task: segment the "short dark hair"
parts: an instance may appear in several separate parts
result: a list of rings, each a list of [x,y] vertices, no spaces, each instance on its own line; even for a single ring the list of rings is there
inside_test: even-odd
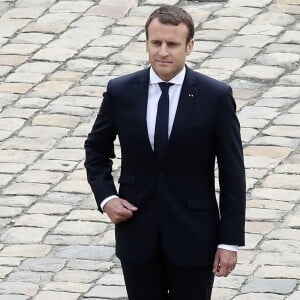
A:
[[[192,18],[190,14],[188,13],[183,9],[177,6],[170,5],[166,5],[160,7],[152,12],[152,13],[148,18],[145,25],[145,27],[146,37],[148,41],[148,28],[150,24],[153,19],[158,18],[159,22],[163,24],[170,24],[176,26],[177,26],[181,23],[185,24],[187,26],[188,30],[187,43],[193,38],[194,34],[194,23]]]

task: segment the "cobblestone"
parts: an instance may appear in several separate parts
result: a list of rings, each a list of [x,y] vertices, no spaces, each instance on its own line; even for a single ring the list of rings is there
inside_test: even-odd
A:
[[[236,100],[244,147],[248,194],[246,232],[246,247],[240,249],[238,265],[230,277],[216,279],[212,300],[244,300],[248,299],[295,300],[300,298],[300,280],[299,187],[300,66],[300,28],[297,22],[300,12],[300,0],[232,0],[215,2],[167,0],[124,0],[77,1],[49,0],[9,0],[0,2],[0,260],[0,300],[95,299],[127,299],[119,260],[114,256],[115,242],[114,229],[107,216],[99,212],[86,180],[83,145],[100,105],[109,79],[141,69],[148,64],[143,28],[146,17],[160,4],[179,4],[192,14],[196,26],[194,51],[188,58],[188,65],[194,69],[230,83]],[[118,175],[120,167],[120,147],[116,140],[116,157],[112,170]]]

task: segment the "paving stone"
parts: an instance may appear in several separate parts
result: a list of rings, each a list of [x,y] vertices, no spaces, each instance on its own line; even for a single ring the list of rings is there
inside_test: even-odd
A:
[[[0,200],[0,205],[6,206],[17,207],[28,207],[32,205],[36,200],[36,198],[35,197],[23,196],[16,196],[14,197],[11,196],[7,197],[1,197]]]
[[[92,285],[78,282],[74,283],[73,282],[69,282],[63,281],[65,282],[49,282],[44,285],[43,290],[61,291],[66,292],[84,293],[88,291]]]
[[[47,273],[43,272],[39,272],[23,271],[19,271],[19,270],[16,272],[14,272],[9,275],[8,280],[10,281],[23,282],[21,281],[27,282],[40,283],[51,280],[50,279],[52,274]]]
[[[19,136],[27,137],[32,138],[44,138],[46,131],[49,138],[61,138],[66,135],[69,131],[69,129],[65,128],[58,127],[38,126],[29,126],[24,128],[19,132]]]
[[[91,189],[86,180],[67,180],[58,184],[53,190],[56,191],[70,193],[80,193],[89,194],[91,191]]]
[[[6,267],[0,266],[0,279],[3,279],[4,278],[14,270],[14,268],[10,267]]]
[[[267,24],[281,26],[288,26],[294,23],[296,19],[292,16],[288,14],[282,13],[271,12],[267,12],[259,15],[253,22],[253,24]]]
[[[281,174],[272,174],[263,182],[263,186],[266,187],[274,188],[293,189],[299,189],[300,180],[300,176],[299,175]]]
[[[285,43],[279,44],[275,43],[271,43],[271,44],[267,46],[265,52],[268,53],[280,52],[287,53],[295,53],[299,54],[300,52],[300,45],[294,44],[283,44]]]
[[[30,150],[48,150],[54,146],[56,142],[56,140],[52,138],[32,138],[34,139],[26,138],[22,138],[14,137],[4,142],[1,146],[2,149],[14,149],[21,150],[19,149]]]
[[[53,258],[31,258],[24,260],[20,267],[17,269],[22,270],[29,271],[48,272],[57,272],[61,270],[64,266],[65,264],[65,260],[61,259]]]
[[[255,276],[263,278],[279,278],[294,279],[298,279],[299,277],[300,269],[296,267],[278,266],[262,266],[255,274]]]
[[[29,109],[11,108],[7,108],[1,112],[0,117],[5,118],[19,118],[28,119],[34,115],[37,110],[35,109]]]
[[[49,203],[45,203],[37,202],[39,203],[35,203],[28,211],[29,214],[37,214],[56,215],[63,215],[69,212],[72,208],[72,206],[70,205],[59,204]]]
[[[73,169],[75,167],[76,163],[77,162],[72,161],[62,160],[54,160],[48,159],[50,160],[44,159],[40,159],[42,160],[38,160],[35,164],[31,165],[29,169],[41,170],[58,171],[69,171]]]
[[[63,177],[64,176],[62,173],[46,171],[34,170],[30,170],[28,171],[27,171],[18,177],[17,182],[31,182],[44,183],[55,184],[59,182]]]
[[[12,258],[8,257],[0,257],[0,265],[5,266],[11,266],[15,267],[20,265],[23,259],[24,258],[10,257]]]
[[[52,247],[48,245],[43,245],[34,244],[30,245],[9,245],[4,248],[0,253],[1,256],[5,256],[12,257],[16,256],[17,257],[45,257],[50,251]]]
[[[107,261],[111,259],[114,254],[114,248],[110,247],[102,246],[95,246],[91,245],[85,246],[81,246],[75,245],[77,246],[69,246],[57,247],[55,255],[56,257],[76,259],[99,260],[97,261],[102,260]]]
[[[0,53],[3,54],[7,54],[24,55],[30,55],[40,48],[40,45],[30,44],[9,44],[4,46],[0,49]]]
[[[295,289],[297,282],[296,280],[288,279],[255,279],[245,284],[247,285],[243,286],[241,291],[244,293],[254,292],[265,293],[288,294],[289,294]]]
[[[287,173],[296,174],[300,174],[300,164],[283,164],[279,166],[273,171],[276,173]]]
[[[265,136],[264,136],[262,137],[256,138],[252,141],[251,142],[252,144],[261,145],[272,145],[286,147],[295,147],[298,145],[298,141],[299,140],[285,137]]]
[[[261,208],[274,209],[278,209],[284,211],[289,211],[293,209],[294,205],[293,203],[288,203],[281,201],[260,200],[248,200],[247,205],[247,207]]]
[[[285,71],[285,69],[277,67],[266,66],[260,65],[249,65],[240,69],[236,74],[238,77],[251,78],[266,80],[274,80],[281,76]]]
[[[11,70],[12,68],[8,66],[0,66],[0,76],[4,76],[8,74]]]
[[[96,235],[104,232],[106,228],[106,225],[102,223],[93,222],[85,221],[69,221],[67,222],[63,222],[59,224],[56,228],[54,232],[56,234],[60,234],[73,235],[71,234],[78,235]]]
[[[3,194],[8,195],[41,195],[45,194],[50,187],[50,185],[49,184],[31,183],[14,183],[10,185],[3,191]]]
[[[96,97],[103,94],[104,90],[104,87],[92,86],[80,86],[70,89],[67,93],[67,95],[82,96],[92,97]]]
[[[286,107],[291,105],[294,101],[295,100],[290,99],[278,98],[272,99],[268,99],[264,98],[259,100],[255,103],[255,106],[259,106],[274,107]]]
[[[32,87],[32,84],[26,83],[1,83],[0,86],[0,92],[9,93],[24,94],[28,92]]]
[[[110,221],[106,214],[103,214],[98,211],[99,210],[81,209],[77,209],[79,210],[74,210],[64,219],[69,220],[77,220],[90,221],[101,222],[110,223]],[[93,201],[95,200],[93,199],[92,199]]]
[[[22,211],[22,209],[20,208],[11,207],[7,206],[1,206],[0,215],[1,218],[14,217],[19,216]]]
[[[202,73],[206,75],[214,78],[218,80],[224,81],[229,79],[231,76],[233,72],[231,71],[221,69],[217,69],[213,68],[212,69],[206,68],[201,68],[199,69],[194,70],[201,73]]]
[[[111,270],[111,268],[115,265],[111,262],[102,262],[90,260],[72,259],[74,260],[69,260],[67,267],[68,269],[79,270],[81,269],[86,270],[102,272],[106,272]]]
[[[243,7],[243,9],[239,8],[241,7],[237,7],[231,6],[233,7],[229,7],[215,11],[213,15],[220,16],[238,17],[242,17],[247,18],[253,17],[259,13],[261,11],[257,8],[249,7]]]
[[[39,285],[34,283],[26,282],[0,282],[0,288],[1,294],[6,294],[4,293],[11,294],[19,294],[28,296],[32,297],[33,296],[37,293],[39,289]],[[3,298],[3,300],[5,299],[10,300],[9,298]],[[14,298],[11,300],[15,300]]]
[[[80,295],[81,294],[76,293],[72,293],[55,291],[41,291],[32,299],[37,300],[51,300],[56,299],[71,300],[75,300],[79,299]]]
[[[0,150],[0,162],[11,163],[24,163],[29,164],[33,163],[39,155],[39,153],[35,151],[28,151],[10,150]]]
[[[295,202],[299,201],[300,197],[300,192],[298,191],[283,189],[275,188],[277,189],[267,188],[257,188],[252,191],[253,196],[256,197],[263,199],[271,199],[285,201],[291,201]]]
[[[284,212],[283,211],[267,209],[249,208],[247,210],[247,220],[252,221],[279,221],[284,214]]]
[[[260,34],[265,35],[276,36],[280,34],[284,29],[283,27],[274,25],[255,24],[245,25],[240,31],[239,34],[244,34],[242,35],[251,34],[255,34],[259,35]]]
[[[8,230],[1,236],[1,240],[8,244],[23,243],[27,244],[34,243],[40,243],[47,232],[47,230],[39,228],[19,227],[17,228],[12,228]]]
[[[283,114],[279,116],[274,120],[274,124],[285,125],[294,125],[299,126],[300,124],[300,119],[299,121],[300,114]]]
[[[39,22],[33,22],[31,23],[22,30],[22,31],[26,33],[26,32],[47,33],[54,34],[58,34],[62,32],[66,29],[67,25],[62,23],[61,24],[59,23],[53,24],[55,23],[50,24],[43,22],[37,21]]]
[[[283,43],[287,43],[298,44],[300,43],[300,32],[295,30],[287,30],[280,39],[279,42]]]
[[[29,62],[22,65],[16,69],[16,72],[27,73],[34,73],[47,74],[51,73],[59,67],[59,65],[58,63],[48,62]]]
[[[64,281],[71,282],[86,283],[90,283],[94,281],[98,278],[99,274],[100,273],[95,271],[77,270],[63,270],[59,272],[53,277],[54,281],[58,281],[62,282]]]
[[[32,121],[32,125],[53,126],[59,127],[72,128],[76,126],[78,124],[80,120],[78,117],[72,116],[55,114],[47,115],[43,114],[43,115],[36,116]]]
[[[289,75],[282,77],[279,82],[280,84],[285,85],[298,86],[300,81],[300,75]]]
[[[299,61],[300,55],[291,53],[269,53],[271,54],[266,54],[262,55],[257,58],[257,61],[265,65],[284,66],[282,67],[292,66]]]
[[[84,152],[82,148],[80,151],[77,149],[52,149],[44,155],[43,159],[51,159],[64,160],[62,159],[69,160],[75,160],[75,161],[84,159]]]
[[[245,62],[241,60],[236,58],[221,58],[217,59],[213,59],[207,60],[200,66],[202,67],[215,68],[219,68],[223,70],[234,71],[240,68],[244,63]]]
[[[225,299],[233,299],[236,294],[237,296],[237,291],[233,289],[223,288],[214,288],[212,292],[212,300]]]
[[[293,126],[271,126],[263,131],[264,134],[266,134],[274,136],[282,136],[295,138],[300,137],[300,132],[299,127]]]
[[[254,233],[265,234],[266,234],[271,231],[274,227],[273,223],[271,222],[246,222],[246,232]]]
[[[299,264],[299,262],[300,254],[294,253],[296,254],[290,253],[288,253],[288,255],[283,254],[283,255],[277,252],[271,253],[273,252],[261,252],[256,256],[254,261],[252,262],[256,265],[273,265],[294,266]],[[275,245],[274,240],[269,242],[273,242],[273,246]]]
[[[69,12],[80,13],[84,12],[90,7],[93,5],[93,2],[87,1],[76,1],[76,5],[68,1],[61,1],[54,5],[50,8],[50,12]]]
[[[249,35],[243,35],[235,37],[228,45],[231,46],[243,47],[247,47],[256,48],[254,47],[260,48],[264,47],[274,41],[274,37],[269,36],[265,35],[251,35],[247,34]]]
[[[261,49],[254,48],[250,48],[232,47],[222,47],[221,49],[214,54],[213,55],[214,58],[237,58],[242,60],[249,59],[250,59],[256,55],[260,50]]]
[[[33,73],[13,73],[6,78],[6,82],[12,82],[31,83],[38,83],[43,80],[43,79],[45,76],[41,74]]]
[[[74,56],[76,52],[75,50],[66,48],[45,48],[40,50],[31,58],[38,60],[46,60],[59,61],[61,62],[66,60]]]
[[[298,252],[300,241],[298,240],[287,240],[285,237],[283,242],[280,244],[278,241],[278,239],[274,240],[270,240],[264,241],[261,245],[261,249],[265,252],[277,252],[285,254],[283,255],[290,254],[298,254]],[[299,269],[299,263],[295,260],[292,266],[293,267],[298,266]],[[288,277],[282,274],[281,278],[286,278]],[[290,257],[290,260],[296,258],[294,257]],[[277,277],[279,276],[275,276],[273,277]]]
[[[285,299],[290,300],[297,300],[300,296],[300,292],[298,291],[295,292],[287,298]]]
[[[237,6],[241,6],[259,7],[261,8],[264,7],[272,2],[272,0],[250,0],[245,3],[244,1],[238,0],[230,0],[228,4],[226,4],[226,7]]]
[[[63,246],[70,245],[78,246],[79,245],[89,245],[91,244],[91,240],[89,236],[75,235],[61,235],[51,234],[53,235],[48,235],[45,240],[45,242],[46,244]]]
[[[127,295],[125,286],[110,286],[100,285],[94,287],[87,293],[86,294],[87,297],[96,297],[100,295],[102,296],[100,297],[106,297],[110,299],[117,299],[128,296]]]
[[[46,44],[54,38],[54,35],[50,34],[38,33],[19,33],[13,40],[13,42],[19,44],[23,44],[27,43],[32,44]]]
[[[15,225],[18,226],[27,226],[34,227],[47,228],[51,228],[57,225],[57,224],[61,219],[63,217],[59,216],[47,215],[47,214],[43,212],[44,213],[39,213],[27,214],[22,216],[18,219],[16,220]]]
[[[60,143],[57,147],[60,148],[82,148],[84,144],[85,138],[83,137],[65,137],[67,138],[63,138]]]

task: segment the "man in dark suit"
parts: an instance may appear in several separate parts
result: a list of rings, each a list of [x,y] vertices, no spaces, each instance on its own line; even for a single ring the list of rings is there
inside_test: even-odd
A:
[[[226,276],[234,269],[237,259],[237,247],[244,244],[245,202],[245,176],[239,123],[235,112],[236,108],[231,89],[228,85],[193,71],[185,65],[186,56],[192,53],[194,28],[191,16],[181,8],[174,6],[164,6],[152,12],[146,24],[146,45],[151,68],[111,80],[108,84],[98,116],[85,144],[86,154],[85,164],[89,181],[100,211],[105,211],[115,225],[116,235],[116,253],[121,262],[128,294],[130,300],[185,300],[210,300],[214,276]],[[111,172],[114,155],[113,143],[117,135],[120,141],[122,160],[119,191],[116,190]],[[214,170],[217,157],[220,193],[218,206],[215,193]]]

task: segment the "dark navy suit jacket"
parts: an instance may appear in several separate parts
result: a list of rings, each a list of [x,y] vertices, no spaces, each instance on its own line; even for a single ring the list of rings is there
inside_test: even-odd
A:
[[[137,206],[138,210],[131,219],[116,225],[116,254],[121,259],[133,262],[145,262],[151,258],[159,239],[166,254],[175,264],[183,266],[210,266],[213,261],[217,244],[244,245],[245,205],[245,180],[242,145],[240,135],[240,126],[235,112],[236,108],[231,89],[228,85],[188,69],[185,77],[173,126],[169,139],[167,157],[163,164],[159,164],[148,138],[146,115],[149,80],[149,69],[144,70],[111,80],[108,84],[99,113],[92,130],[85,143],[86,155],[85,165],[89,182],[100,210],[100,203],[108,196],[116,194]],[[120,142],[122,158],[119,191],[116,191],[111,171],[114,152],[113,143],[117,134]],[[214,176],[216,158],[218,163],[219,173],[220,193],[219,202],[216,198]]]

